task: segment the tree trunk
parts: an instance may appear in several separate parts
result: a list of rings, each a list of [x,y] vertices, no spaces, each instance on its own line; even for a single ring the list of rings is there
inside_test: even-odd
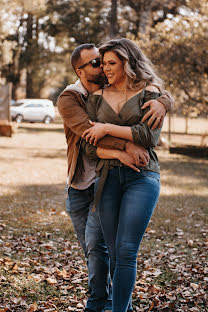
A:
[[[18,84],[14,84],[13,82],[12,87],[12,97],[11,95],[12,99],[17,100],[17,94],[16,96],[17,92]]]
[[[140,17],[139,29],[139,33],[145,34],[147,31],[147,26],[149,25],[151,14],[151,8],[149,5],[149,7],[144,9],[141,14]]]
[[[153,1],[154,0],[145,0],[147,1],[142,1],[141,4],[139,18],[139,32],[143,34],[145,34],[147,31],[147,26],[149,25],[151,16],[151,8]]]
[[[111,38],[115,37],[118,33],[117,24],[117,0],[111,0],[111,4],[110,21],[110,29],[109,34],[110,38]]]
[[[13,50],[13,72],[12,89],[12,99],[16,100],[17,98],[16,92],[18,88],[19,85],[21,72],[20,71],[20,65],[19,63],[20,59],[21,49],[19,46],[17,49]]]
[[[26,96],[27,98],[31,98],[35,97],[33,90],[32,68],[32,56],[33,50],[32,52],[33,36],[33,16],[32,14],[28,14],[27,21],[27,28],[26,41],[27,45],[26,52],[27,61],[26,80]]]
[[[133,0],[127,0],[126,3],[128,5],[134,10],[136,19],[134,25],[135,28],[134,28],[133,32],[136,37],[140,36],[139,35],[139,33],[143,34],[147,33],[147,27],[150,23],[151,19],[152,5],[154,1],[155,0],[141,0],[137,1]]]

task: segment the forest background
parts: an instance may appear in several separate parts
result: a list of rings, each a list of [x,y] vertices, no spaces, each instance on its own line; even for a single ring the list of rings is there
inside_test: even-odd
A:
[[[207,50],[208,28],[208,5],[206,0],[197,1],[193,0],[142,0],[138,1],[132,0],[113,0],[109,1],[77,0],[0,0],[0,83],[13,82],[12,98],[17,99],[23,97],[31,98],[50,97],[55,103],[58,95],[67,84],[74,82],[76,78],[72,71],[70,60],[71,53],[77,45],[87,42],[93,42],[98,46],[108,39],[114,37],[125,37],[135,40],[157,66],[159,73],[166,83],[166,88],[172,93],[176,100],[175,111],[180,114],[188,115],[192,117],[206,116],[208,111],[208,90],[207,86],[208,64]]]

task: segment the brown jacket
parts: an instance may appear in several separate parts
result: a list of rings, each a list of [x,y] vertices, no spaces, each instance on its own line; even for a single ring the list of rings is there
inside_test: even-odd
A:
[[[57,103],[59,112],[63,120],[64,124],[64,128],[68,150],[67,148],[68,167],[69,185],[70,185],[76,168],[81,140],[80,138],[85,130],[91,127],[89,121],[89,117],[85,111],[86,110],[83,96],[77,92],[69,90],[61,92]],[[108,148],[114,148],[124,150],[126,141],[118,138],[114,138],[110,136],[106,136],[98,142],[97,146]]]

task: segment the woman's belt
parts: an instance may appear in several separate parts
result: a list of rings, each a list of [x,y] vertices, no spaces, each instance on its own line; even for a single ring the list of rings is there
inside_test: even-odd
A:
[[[97,204],[99,203],[102,193],[107,177],[108,173],[109,170],[116,166],[120,166],[118,167],[124,166],[123,163],[119,162],[121,161],[117,159],[113,159],[111,160],[101,160],[98,165],[96,169],[97,174],[98,173],[101,172],[99,180],[98,185],[94,199],[92,210],[94,213],[96,210]]]

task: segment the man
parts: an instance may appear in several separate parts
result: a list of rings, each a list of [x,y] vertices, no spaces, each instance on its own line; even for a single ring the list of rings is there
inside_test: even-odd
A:
[[[87,301],[85,311],[100,312],[107,310],[111,310],[111,303],[109,285],[109,262],[108,253],[104,241],[97,213],[90,210],[90,206],[93,200],[94,191],[95,169],[95,162],[88,160],[81,147],[81,137],[84,131],[90,127],[89,118],[85,111],[85,105],[89,93],[93,93],[102,86],[104,77],[100,63],[100,58],[98,49],[92,44],[83,44],[75,49],[72,55],[71,60],[72,66],[79,79],[74,85],[69,85],[60,95],[58,101],[58,109],[64,123],[64,127],[68,149],[67,153],[68,159],[68,175],[66,191],[66,207],[72,221],[75,231],[86,256],[89,274],[89,285],[90,295]],[[132,157],[129,166],[134,163],[147,165],[149,157],[148,152],[142,147],[122,139],[106,136],[98,141],[97,146],[105,148],[112,148],[125,151]],[[149,105],[151,107],[145,118],[149,118],[149,124],[153,124],[154,128],[161,125],[166,112],[172,104],[170,98],[166,95],[164,95],[157,100],[153,100],[145,103],[144,108]],[[131,304],[128,311],[132,311]]]

